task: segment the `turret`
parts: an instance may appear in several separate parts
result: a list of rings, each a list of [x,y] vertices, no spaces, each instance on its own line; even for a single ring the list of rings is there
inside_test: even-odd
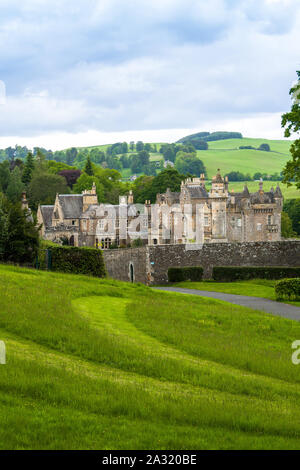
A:
[[[276,198],[283,198],[283,196],[281,190],[279,186],[279,184],[278,184],[275,191],[274,196]]]
[[[225,176],[225,191],[229,191],[228,190],[229,183],[228,176]]]
[[[228,193],[226,186],[222,177],[220,173],[220,169],[218,169],[217,175],[213,177],[212,182],[211,197],[226,197],[226,196]]]
[[[128,204],[133,204],[134,202],[134,198],[132,190],[130,190],[129,193],[128,200]]]
[[[250,195],[247,185],[245,185],[242,193],[242,197],[245,198],[249,198],[250,196]]]
[[[22,209],[25,210],[29,210],[29,207],[26,195],[26,192],[23,192],[22,195],[22,199],[21,201],[22,205]]]

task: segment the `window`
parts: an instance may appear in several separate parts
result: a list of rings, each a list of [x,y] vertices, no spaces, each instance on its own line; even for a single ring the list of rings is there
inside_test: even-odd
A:
[[[75,220],[72,220],[72,226],[75,226],[76,222]]]
[[[104,225],[105,221],[104,219],[101,219],[99,224],[100,228],[100,230],[103,230],[104,229]]]
[[[209,219],[206,215],[204,218],[204,226],[209,226]]]
[[[148,219],[147,218],[143,218],[142,225],[143,228],[146,229],[148,228]]]
[[[263,224],[259,223],[257,225],[257,231],[261,231],[262,229],[262,225]]]
[[[237,219],[237,227],[241,227],[242,225],[242,220],[241,219]]]
[[[271,225],[272,223],[272,216],[270,215],[268,215],[268,225]]]

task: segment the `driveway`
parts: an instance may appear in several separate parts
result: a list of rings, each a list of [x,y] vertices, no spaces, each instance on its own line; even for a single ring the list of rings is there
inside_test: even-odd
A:
[[[153,289],[171,292],[194,295],[216,299],[262,311],[289,319],[300,321],[300,307],[295,306],[258,297],[253,297],[215,292],[205,291],[174,287],[153,287]]]

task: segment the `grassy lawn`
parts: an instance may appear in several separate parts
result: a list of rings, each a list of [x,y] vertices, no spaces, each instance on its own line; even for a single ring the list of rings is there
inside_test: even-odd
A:
[[[0,339],[5,341],[7,349],[7,365],[0,366],[0,449],[282,449],[298,449],[300,434],[300,370],[291,363],[291,343],[300,337],[300,323],[218,301],[192,296],[153,291],[141,285],[132,285],[113,281],[0,266]]]
[[[259,297],[268,299],[276,301],[274,286],[275,288],[276,281],[270,280],[258,279],[253,280],[236,282],[216,282],[212,281],[192,282],[182,282],[173,284],[173,286],[194,289],[213,292],[222,292],[230,294],[243,295],[255,297]],[[293,305],[300,306],[300,302],[290,302],[284,301]]]

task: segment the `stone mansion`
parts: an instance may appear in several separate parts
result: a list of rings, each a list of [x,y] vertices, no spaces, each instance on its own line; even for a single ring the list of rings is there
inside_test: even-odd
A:
[[[41,205],[38,209],[38,222],[41,227],[41,235],[44,239],[60,243],[67,243],[74,246],[88,246],[106,249],[113,245],[119,247],[131,246],[134,240],[139,240],[139,244],[157,245],[172,244],[195,244],[229,242],[264,242],[281,240],[281,215],[283,199],[279,186],[265,193],[261,180],[257,192],[251,194],[246,185],[242,192],[229,191],[228,178],[223,179],[219,171],[213,179],[211,189],[207,191],[204,174],[199,178],[188,179],[182,182],[180,192],[172,192],[168,189],[165,194],[158,194],[155,205],[148,201],[143,204],[135,204],[131,190],[128,196],[120,196],[118,205],[105,204],[98,201],[95,184],[92,189],[79,194],[57,195],[54,205],[48,206]]]

